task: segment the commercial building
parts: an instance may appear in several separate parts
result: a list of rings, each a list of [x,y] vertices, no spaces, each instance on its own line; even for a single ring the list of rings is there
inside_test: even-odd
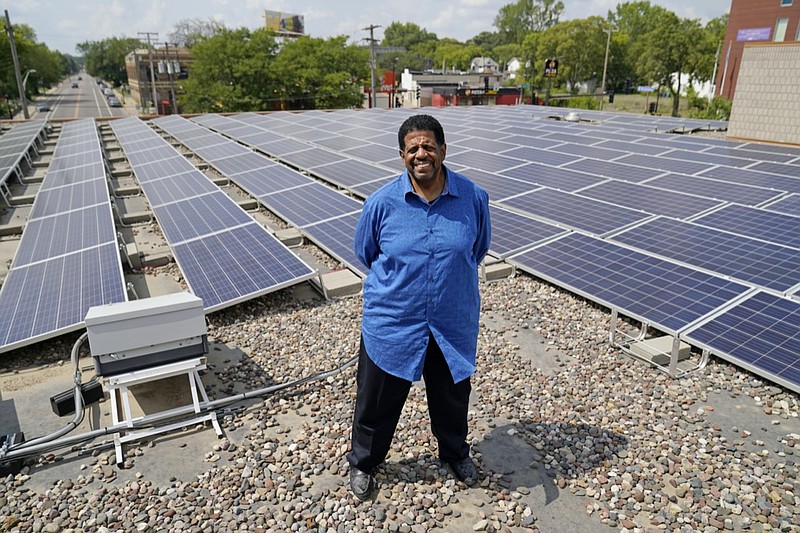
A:
[[[745,46],[751,43],[780,43],[800,41],[800,0],[732,0],[728,26],[720,56],[720,64],[715,81],[716,85],[715,93],[733,101]]]
[[[161,114],[170,114],[178,111],[176,99],[181,90],[181,81],[188,77],[191,64],[193,61],[191,53],[188,49],[167,44],[160,47],[137,49],[127,55],[125,61],[131,96],[141,107],[146,112],[151,112]]]

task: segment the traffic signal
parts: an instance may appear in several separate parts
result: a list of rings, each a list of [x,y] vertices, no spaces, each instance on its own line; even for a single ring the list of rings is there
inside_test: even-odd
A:
[[[608,94],[608,101],[609,103],[613,103],[614,101],[614,92],[612,91],[611,90]]]
[[[484,79],[484,88],[488,93],[489,87],[489,78],[487,75]]]
[[[419,86],[416,89],[416,97],[418,101],[421,97],[421,90]]]

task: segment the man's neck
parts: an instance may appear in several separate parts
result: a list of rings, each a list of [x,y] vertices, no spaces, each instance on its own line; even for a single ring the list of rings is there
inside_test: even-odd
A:
[[[413,177],[409,176],[413,190],[420,196],[428,202],[433,202],[443,191],[446,179],[446,172],[443,167],[436,178],[424,184],[417,182]]]

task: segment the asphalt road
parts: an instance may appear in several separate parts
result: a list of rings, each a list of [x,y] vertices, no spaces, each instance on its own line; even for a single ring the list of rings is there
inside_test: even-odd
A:
[[[40,95],[35,102],[48,102],[52,111],[46,112],[38,112],[34,104],[30,108],[31,119],[46,118],[50,120],[55,119],[77,119],[86,118],[121,117],[127,115],[123,107],[113,108],[109,106],[107,100],[94,78],[82,72],[82,80],[77,80],[78,76],[71,77],[49,91],[46,95]],[[73,82],[78,84],[77,89],[71,86]],[[122,100],[121,95],[117,93],[117,97]]]

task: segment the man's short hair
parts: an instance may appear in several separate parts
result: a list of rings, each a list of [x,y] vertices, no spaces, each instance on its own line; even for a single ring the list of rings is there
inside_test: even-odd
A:
[[[407,134],[416,131],[428,131],[433,133],[436,141],[437,145],[441,146],[445,144],[445,138],[443,128],[437,119],[429,115],[422,114],[418,114],[410,117],[403,122],[398,132],[398,137],[399,147],[402,152],[405,148],[405,138]]]

